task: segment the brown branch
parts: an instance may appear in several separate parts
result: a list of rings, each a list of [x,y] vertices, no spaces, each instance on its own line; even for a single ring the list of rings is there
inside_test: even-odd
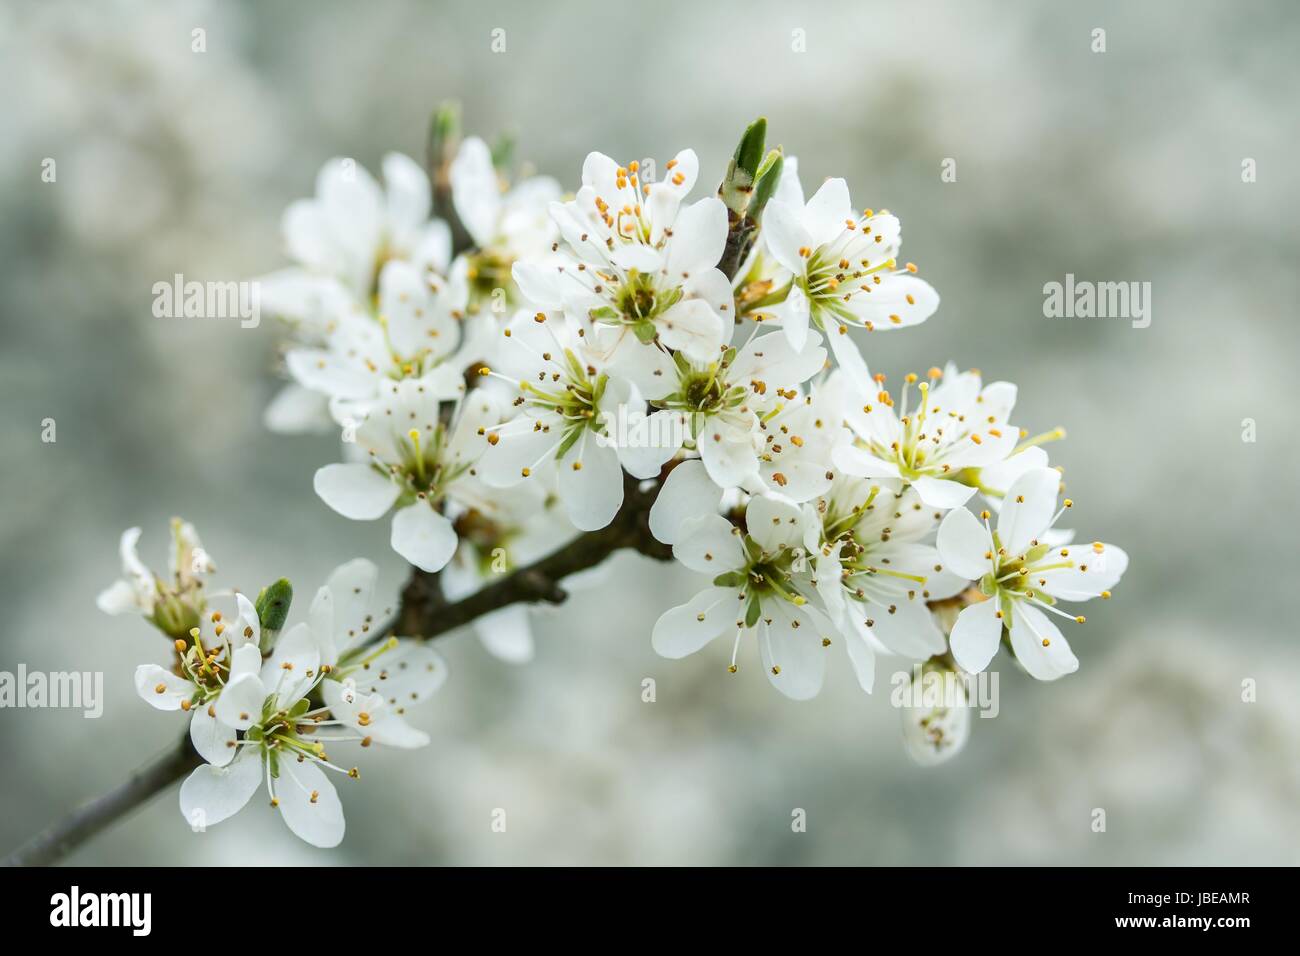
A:
[[[627,548],[663,561],[671,558],[671,548],[654,540],[649,531],[648,516],[657,488],[641,491],[637,480],[625,479],[625,502],[610,526],[584,534],[556,552],[505,577],[458,602],[446,602],[436,575],[414,570],[404,590],[397,617],[379,632],[375,640],[393,634],[431,639],[462,626],[491,611],[522,602],[562,603],[567,595],[559,583],[567,576],[596,566],[615,551]],[[128,781],[65,816],[9,854],[0,866],[52,865],[117,820],[121,819],[202,763],[186,734],[178,744],[134,773]]]
[[[175,746],[135,772],[125,783],[78,808],[50,826],[4,858],[3,866],[46,866],[54,863],[116,821],[123,818],[199,765],[201,761],[191,744],[188,734]]]

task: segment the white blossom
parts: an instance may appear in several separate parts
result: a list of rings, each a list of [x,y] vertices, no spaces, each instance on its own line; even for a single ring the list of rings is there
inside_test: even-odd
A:
[[[1058,547],[1044,540],[1048,531],[1072,501],[1057,509],[1060,474],[1053,469],[1034,469],[1019,477],[1007,492],[994,530],[985,511],[982,520],[963,507],[948,513],[940,527],[936,545],[950,570],[977,582],[986,599],[971,605],[960,612],[950,636],[953,657],[970,674],[984,670],[993,658],[1005,629],[1017,661],[1036,679],[1052,680],[1075,671],[1079,662],[1049,614],[1084,622],[1084,618],[1061,611],[1057,601],[1084,601],[1098,596],[1107,598],[1127,567],[1128,557],[1119,547],[1099,542]]]

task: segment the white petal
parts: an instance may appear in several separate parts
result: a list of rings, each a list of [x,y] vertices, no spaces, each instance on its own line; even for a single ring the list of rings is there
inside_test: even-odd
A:
[[[609,258],[619,269],[647,274],[658,272],[663,262],[663,257],[659,252],[647,246],[637,242],[632,242],[616,246]]]
[[[1027,471],[1048,467],[1049,459],[1046,451],[1038,446],[1033,446],[1002,461],[981,468],[979,478],[981,485],[996,492],[1004,494],[1017,479]],[[992,499],[1000,510],[1001,499]]]
[[[846,220],[855,218],[846,181],[840,177],[826,180],[805,206],[803,221],[812,239],[812,246],[821,246],[831,241],[846,229]]]
[[[429,216],[431,204],[431,193],[428,173],[416,162],[404,154],[393,152],[383,157],[382,168],[385,184],[386,211],[390,227],[400,236],[411,234],[422,225]]]
[[[773,554],[785,548],[800,546],[803,542],[805,526],[802,509],[787,502],[764,496],[754,496],[746,507],[746,528],[749,536],[767,553]]]
[[[370,399],[377,393],[379,382],[378,377],[342,357],[321,349],[300,349],[291,349],[285,356],[286,366],[293,379],[306,388],[333,397],[352,399]]]
[[[455,551],[459,539],[449,519],[434,510],[427,502],[417,501],[399,510],[393,516],[391,530],[391,545],[395,551],[413,565],[429,573],[442,570]]]
[[[687,299],[675,304],[655,320],[661,341],[666,347],[683,352],[692,359],[703,362],[710,362],[717,359],[721,349],[723,324],[711,305],[700,299]]]
[[[823,645],[823,639],[829,635],[815,625],[810,615],[786,601],[777,599],[763,603],[763,613],[772,623],[759,626],[759,640],[762,657],[769,681],[786,696],[796,700],[809,700],[820,692],[824,677],[828,648]]]
[[[272,432],[283,434],[300,434],[328,431],[331,426],[326,396],[292,382],[285,385],[272,399],[263,413],[263,424]]]
[[[998,517],[997,528],[1001,544],[1011,556],[1020,555],[1046,530],[1055,512],[1061,474],[1053,469],[1035,469],[1025,473],[1015,481],[1005,497]]]
[[[209,764],[220,767],[229,764],[236,755],[236,748],[232,745],[236,739],[236,730],[226,725],[210,714],[207,705],[194,708],[189,731],[191,740],[198,754]]]
[[[923,503],[929,507],[947,510],[962,507],[971,497],[977,489],[956,481],[924,476],[917,479],[911,483],[916,489]]]
[[[850,661],[859,684],[864,691],[871,693],[874,685],[875,665],[875,653],[864,638],[855,631],[844,636]]]
[[[897,464],[885,461],[856,446],[841,445],[834,448],[832,452],[832,461],[837,469],[849,475],[866,478],[900,478]]]
[[[483,247],[491,243],[495,234],[501,207],[501,197],[499,180],[487,145],[477,137],[468,137],[463,141],[449,170],[453,202],[457,215],[478,246]]]
[[[378,570],[373,562],[364,558],[358,558],[337,567],[331,574],[325,586],[329,595],[329,619],[326,636],[332,636],[336,651],[341,653],[365,637],[365,629],[372,614]],[[313,631],[320,629],[322,625],[313,620]],[[325,614],[324,607],[317,613]]]
[[[712,481],[720,488],[727,489],[758,483],[759,463],[749,431],[737,424],[725,421],[723,416],[711,416],[705,420],[696,441],[705,467]]]
[[[256,643],[246,643],[236,648],[233,652],[231,658],[230,671],[226,682],[230,683],[247,674],[259,675],[263,661],[261,653]]]
[[[657,477],[665,464],[676,455],[688,433],[687,417],[681,412],[669,409],[660,409],[650,415],[632,419],[626,430],[625,441],[617,447],[618,456],[625,470],[635,478],[646,479]]]
[[[713,269],[721,259],[728,232],[727,210],[721,200],[715,196],[702,199],[680,210],[674,223],[667,266],[670,281],[676,282],[699,271]]]
[[[674,557],[689,569],[714,576],[743,567],[745,563],[745,555],[737,529],[719,514],[706,514],[687,520],[680,528],[679,539],[673,546]]]
[[[534,656],[534,642],[531,629],[529,612],[526,606],[516,605],[485,614],[475,622],[475,630],[485,648],[496,658],[509,663],[520,664],[530,662]]]
[[[968,510],[960,507],[946,515],[938,530],[936,545],[943,563],[950,571],[972,580],[978,580],[992,569],[992,561],[987,555],[992,549],[992,539],[986,526]]]
[[[243,808],[260,787],[262,781],[263,763],[258,751],[250,746],[234,760],[224,768],[205,764],[196,769],[181,786],[179,798],[181,812],[193,828],[201,828],[214,825],[230,817]]]
[[[831,349],[839,366],[853,383],[864,386],[871,381],[868,367],[857,345],[846,326],[837,324],[832,321],[826,332]]]
[[[280,763],[280,776],[275,790],[284,821],[296,835],[311,845],[326,848],[337,846],[343,838],[345,827],[342,807],[334,787],[325,774],[314,762],[282,759]]]
[[[922,766],[933,766],[948,760],[962,750],[969,738],[971,723],[971,711],[965,689],[958,675],[950,671],[929,671],[922,675],[920,688],[913,682],[908,694],[940,694],[940,702],[934,707],[907,705],[901,708],[904,746],[911,757]]]
[[[350,675],[359,691],[365,694],[378,694],[389,704],[398,709],[428,700],[442,687],[449,675],[449,668],[444,658],[427,643],[404,637],[396,647],[381,654],[368,669]]]
[[[783,330],[788,342],[795,352],[802,352],[808,337],[811,313],[810,306],[806,293],[799,286],[793,286],[785,301],[777,311]]]
[[[189,700],[195,693],[196,689],[192,682],[157,665],[149,664],[137,666],[134,677],[135,688],[140,697],[156,709],[167,711],[172,711],[180,709],[182,701]]]
[[[876,332],[910,327],[922,323],[936,312],[940,303],[939,295],[928,283],[912,275],[887,275],[881,277],[881,283],[870,286],[870,294],[854,296],[849,306],[856,317]]]
[[[762,230],[769,250],[780,265],[796,275],[803,275],[806,265],[798,250],[813,246],[812,238],[802,224],[800,212],[788,203],[774,199],[768,205],[764,212]]]
[[[319,469],[314,476],[313,487],[320,498],[331,508],[345,517],[355,520],[374,520],[385,514],[399,496],[400,490],[396,483],[378,472],[370,464],[357,462],[327,465]]]
[[[1078,669],[1079,663],[1062,634],[1050,618],[1041,610],[1022,601],[1014,601],[1010,634],[1011,644],[1017,660],[1037,680],[1050,681],[1074,672]]]
[[[238,678],[228,682],[218,698],[214,708],[217,719],[227,726],[240,730],[246,730],[261,719],[263,705],[268,695],[268,691],[258,675],[245,673]]]
[[[738,593],[735,589],[719,588],[707,588],[696,595],[688,602],[664,613],[655,624],[652,634],[652,646],[659,655],[673,660],[695,653],[721,634],[736,627],[737,616],[743,618],[744,609],[737,597]]]
[[[103,612],[112,615],[127,613],[141,613],[145,611],[139,603],[136,589],[130,581],[120,579],[98,594],[95,605]]]
[[[560,496],[570,520],[582,531],[594,531],[606,527],[613,519],[622,504],[624,494],[623,473],[616,450],[611,447],[599,445],[591,432],[587,432],[565,455],[558,464]],[[574,465],[580,463],[581,467],[575,470]]]
[[[702,460],[692,459],[680,463],[672,469],[663,484],[650,511],[649,524],[652,535],[661,542],[671,544],[678,540],[686,520],[705,514],[715,513],[720,505],[722,492],[711,480]]]
[[[954,625],[949,640],[953,656],[959,666],[968,673],[979,673],[987,667],[998,649],[1003,626],[996,599],[990,599],[968,606],[960,612]]]
[[[275,694],[275,706],[282,708],[291,707],[301,699],[315,683],[320,669],[320,643],[309,624],[300,622],[289,629],[277,639],[270,658],[264,662],[261,674],[261,683]],[[219,710],[218,715],[225,719]]]

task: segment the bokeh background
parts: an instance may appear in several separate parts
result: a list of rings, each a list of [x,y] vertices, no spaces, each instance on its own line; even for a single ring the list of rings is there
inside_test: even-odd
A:
[[[895,210],[905,223],[905,251],[944,297],[939,313],[920,329],[870,340],[869,363],[892,377],[951,359],[1020,384],[1018,422],[1034,431],[1065,424],[1071,437],[1057,446],[1083,534],[1124,544],[1133,563],[1115,598],[1069,634],[1083,667],[1057,684],[1038,684],[1002,663],[1001,715],[978,721],[966,752],[935,770],[916,767],[902,751],[884,668],[872,698],[839,666],[816,701],[798,705],[777,695],[752,657],[730,678],[722,645],[680,663],[657,659],[648,642],[654,617],[695,590],[691,574],[627,554],[564,608],[536,615],[538,660],[520,668],[493,661],[468,631],[441,639],[454,679],[416,719],[434,741],[417,754],[367,751],[362,784],[343,788],[349,833],[338,851],[316,851],[292,837],[261,800],[204,835],[191,835],[170,791],[71,857],[78,863],[724,864],[1293,863],[1300,861],[1300,661],[1295,644],[1298,412],[1290,393],[1297,355],[1299,17],[1289,2],[1036,4],[1021,3],[570,3],[4,3],[0,7],[0,492],[0,670],[103,670],[106,712],[93,722],[72,711],[0,710],[0,849],[6,849],[171,743],[183,726],[139,702],[130,683],[135,664],[166,657],[160,636],[136,619],[100,616],[93,597],[118,574],[117,535],[140,523],[146,561],[163,567],[169,515],[195,521],[227,584],[250,589],[284,573],[307,594],[344,558],[371,555],[394,592],[405,575],[382,522],[356,525],[328,511],[310,491],[313,469],[337,458],[334,437],[274,438],[260,420],[275,387],[276,326],[153,318],[151,284],[174,274],[229,281],[285,265],[277,220],[329,156],[350,155],[372,169],[390,148],[418,155],[431,109],[458,98],[471,131],[517,133],[520,154],[571,187],[587,150],[665,158],[689,144],[715,182],[744,123],[765,113],[773,140],[800,157],[805,185],[846,175],[856,203]],[[1153,324],[1044,318],[1042,285],[1065,277],[1152,282]],[[508,832],[491,832],[493,809],[507,809]],[[57,420],[57,443],[39,440],[44,418]],[[1092,808],[1107,810],[1107,833],[1092,832]],[[792,809],[807,811],[807,833],[791,832]],[[1257,161],[1258,182],[1242,183],[1242,159]],[[492,29],[505,29],[506,52],[489,52]],[[206,29],[207,52],[191,52],[193,28]],[[643,678],[657,680],[657,702],[641,701]],[[943,159],[956,159],[957,182],[940,181]],[[57,182],[41,182],[43,159],[57,161]],[[1091,52],[1095,27],[1106,29],[1106,53]],[[806,31],[806,53],[792,51],[792,30]],[[1257,701],[1242,702],[1244,679],[1257,682]]]

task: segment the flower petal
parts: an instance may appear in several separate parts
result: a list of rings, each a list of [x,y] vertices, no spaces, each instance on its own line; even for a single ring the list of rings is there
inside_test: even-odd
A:
[[[285,822],[296,835],[311,845],[327,849],[336,846],[342,841],[345,830],[343,811],[335,789],[324,773],[314,762],[307,760],[300,762],[283,758],[280,762],[280,776],[276,790],[279,807]]]
[[[736,617],[744,612],[737,598],[737,590],[724,588],[708,588],[698,593],[687,603],[671,609],[659,617],[652,632],[652,646],[658,655],[671,659],[683,658],[701,649],[721,634],[736,627]]]
[[[680,463],[673,468],[664,482],[650,511],[649,524],[652,535],[663,543],[672,544],[680,537],[685,521],[703,514],[715,513],[721,502],[722,492],[712,481],[702,461],[691,459]]]
[[[196,691],[193,682],[157,665],[145,664],[137,667],[134,677],[135,688],[140,697],[156,709],[167,711],[172,711],[180,709],[182,702],[190,699]]]
[[[968,606],[960,612],[951,632],[949,640],[953,656],[959,666],[968,673],[978,673],[986,669],[997,651],[1002,633],[1003,623],[999,613],[997,600],[990,599]]]
[[[912,482],[923,503],[929,507],[947,510],[962,507],[974,494],[976,489],[956,481],[923,476]]]
[[[219,767],[229,764],[236,757],[236,749],[233,744],[236,739],[236,730],[221,722],[209,711],[216,709],[205,706],[194,707],[189,730],[191,740],[198,754],[209,764]]]
[[[1011,556],[1022,554],[1030,545],[1031,541],[1040,537],[1047,528],[1057,507],[1057,498],[1060,485],[1060,473],[1052,469],[1033,469],[1020,476],[1008,490],[998,517],[997,530],[1002,545]]]
[[[341,515],[354,520],[374,520],[385,514],[397,499],[400,493],[399,486],[365,462],[331,464],[318,469],[313,480],[313,487],[320,498],[331,508]]]
[[[245,806],[261,785],[263,764],[257,749],[247,748],[226,767],[218,767],[208,764],[198,767],[181,786],[179,797],[181,813],[195,830],[216,824],[232,816]]]
[[[686,521],[680,528],[678,540],[673,546],[674,557],[689,569],[714,576],[744,567],[745,555],[737,529],[719,514],[706,514]]]
[[[762,657],[769,681],[786,696],[796,700],[806,700],[816,696],[820,691],[824,678],[828,648],[823,645],[823,639],[830,636],[824,629],[818,628],[806,608],[798,608],[785,600],[775,599],[763,603],[763,614],[770,622],[759,625],[759,640]]]
[[[441,570],[454,554],[458,541],[457,535],[450,521],[425,501],[416,502],[398,510],[393,516],[391,528],[391,545],[396,552],[417,568],[432,573]]]
[[[1074,672],[1078,669],[1079,663],[1064,637],[1051,619],[1039,609],[1022,601],[1014,601],[1010,634],[1011,645],[1017,660],[1031,676],[1039,680],[1050,681]]]
[[[964,508],[958,508],[946,515],[938,530],[936,545],[943,563],[948,570],[971,580],[978,580],[992,569],[991,559],[987,555],[992,549],[992,539],[986,526],[973,514]]]

